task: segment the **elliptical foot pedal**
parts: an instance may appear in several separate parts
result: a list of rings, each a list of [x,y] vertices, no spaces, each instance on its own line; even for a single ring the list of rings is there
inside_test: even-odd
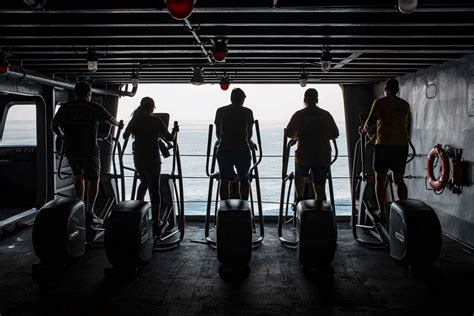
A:
[[[247,279],[250,273],[250,267],[247,265],[229,266],[225,265],[221,265],[218,269],[219,276],[224,280],[230,282],[239,282],[244,280]]]

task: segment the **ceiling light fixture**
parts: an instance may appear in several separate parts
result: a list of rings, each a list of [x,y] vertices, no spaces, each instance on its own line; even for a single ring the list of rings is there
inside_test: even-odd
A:
[[[193,70],[193,76],[190,81],[193,85],[200,85],[204,84],[204,80],[202,76],[202,71],[201,67],[197,66],[192,68]]]
[[[96,72],[98,68],[98,57],[93,48],[89,47],[88,49],[87,58],[86,57],[88,70],[90,72]]]
[[[410,14],[414,12],[416,9],[418,4],[418,0],[398,0],[398,10],[402,13],[406,14]]]
[[[220,77],[220,88],[225,91],[229,89],[230,85],[230,79],[226,73],[224,72],[223,76]]]
[[[321,70],[324,72],[329,72],[331,68],[331,66],[332,58],[328,47],[327,46],[323,46],[323,48],[321,58],[320,60],[321,64]]]
[[[31,8],[36,10],[40,10],[44,9],[45,6],[47,2],[47,0],[23,0],[24,4],[28,5]]]
[[[224,62],[228,51],[227,48],[227,39],[221,38],[217,38],[212,40],[213,42],[212,55],[213,59],[217,62]]]
[[[132,85],[132,87],[137,88],[139,83],[139,76],[137,72],[133,72],[131,81]]]
[[[196,0],[165,0],[166,5],[167,3],[167,8],[170,14],[174,19],[179,20],[183,20],[188,18],[192,13],[194,5],[196,2]]]
[[[304,67],[301,73],[299,78],[299,82],[301,87],[305,87],[308,81],[309,77],[305,70],[304,71]]]

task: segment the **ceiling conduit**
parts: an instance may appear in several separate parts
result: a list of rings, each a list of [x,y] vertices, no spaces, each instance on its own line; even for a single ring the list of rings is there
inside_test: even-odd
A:
[[[21,68],[13,66],[9,66],[7,71],[1,75],[13,78],[23,80],[30,81],[41,84],[62,88],[72,90],[74,90],[75,83],[74,83],[60,79],[52,78],[32,72],[28,72]],[[121,97],[124,96],[131,97],[135,96],[138,87],[134,86],[131,91],[127,91],[115,90],[96,88],[92,88],[92,92],[97,94],[106,95],[117,96]]]

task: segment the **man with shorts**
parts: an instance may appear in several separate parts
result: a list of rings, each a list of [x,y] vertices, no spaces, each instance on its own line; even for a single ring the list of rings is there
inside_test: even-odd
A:
[[[298,140],[297,148],[295,154],[295,186],[297,198],[297,202],[303,199],[304,185],[304,179],[309,176],[311,170],[313,189],[317,200],[326,200],[325,186],[331,162],[331,151],[330,140],[335,139],[339,136],[339,132],[335,122],[330,113],[322,109],[318,105],[318,93],[316,89],[311,88],[306,90],[304,97],[305,108],[296,112],[291,118],[285,132],[286,137]]]
[[[388,79],[385,84],[385,97],[375,100],[363,128],[365,132],[369,133],[372,125],[376,124],[376,136],[373,167],[375,174],[375,184],[376,196],[379,209],[374,212],[376,219],[381,222],[386,221],[386,216],[387,212],[385,204],[386,196],[386,179],[388,170],[392,170],[392,175],[393,181],[397,187],[397,194],[399,199],[407,199],[407,188],[403,178],[408,153],[409,125],[410,110],[409,105],[406,101],[396,96],[399,90],[399,82],[395,79]]]
[[[226,106],[220,107],[216,112],[215,120],[216,130],[216,134],[219,141],[219,146],[217,156],[221,181],[220,188],[220,194],[221,200],[230,199],[230,190],[229,185],[231,180],[235,179],[234,165],[236,169],[239,179],[239,190],[240,198],[244,200],[248,200],[249,194],[249,176],[248,174],[251,162],[250,146],[251,144],[252,131],[254,120],[252,110],[243,106],[244,101],[246,96],[242,89],[236,88],[231,93],[231,104]]]
[[[117,126],[124,123],[118,121],[100,105],[90,101],[92,93],[90,85],[85,82],[80,82],[75,85],[74,91],[77,99],[61,105],[53,119],[52,128],[55,133],[64,140],[64,149],[75,178],[74,186],[78,198],[84,201],[85,181],[87,181],[86,206],[86,220],[88,224],[103,224],[94,212],[94,205],[97,198],[101,164],[100,163],[100,156],[97,138],[98,124],[104,122]]]

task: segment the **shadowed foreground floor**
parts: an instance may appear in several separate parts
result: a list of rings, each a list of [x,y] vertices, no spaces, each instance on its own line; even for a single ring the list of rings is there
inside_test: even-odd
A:
[[[141,270],[136,278],[126,281],[119,281],[104,277],[104,270],[109,264],[102,248],[90,249],[82,259],[60,276],[35,279],[31,277],[31,264],[37,261],[31,245],[31,227],[0,239],[0,315],[42,315],[216,315],[239,314],[284,315],[316,314],[353,315],[379,314],[392,315],[420,312],[449,315],[472,315],[474,310],[472,285],[474,281],[474,260],[472,255],[456,242],[444,237],[441,257],[435,264],[433,269],[421,275],[412,273],[406,268],[393,261],[386,250],[365,249],[355,242],[347,226],[339,227],[338,246],[333,264],[334,270],[334,283],[312,282],[305,279],[297,263],[295,251],[282,247],[277,239],[275,223],[266,224],[266,235],[263,245],[253,252],[249,278],[238,284],[223,281],[218,274],[218,263],[215,250],[201,243],[191,242],[203,240],[203,223],[187,223],[185,239],[180,247],[174,250],[155,254],[152,260]]]

